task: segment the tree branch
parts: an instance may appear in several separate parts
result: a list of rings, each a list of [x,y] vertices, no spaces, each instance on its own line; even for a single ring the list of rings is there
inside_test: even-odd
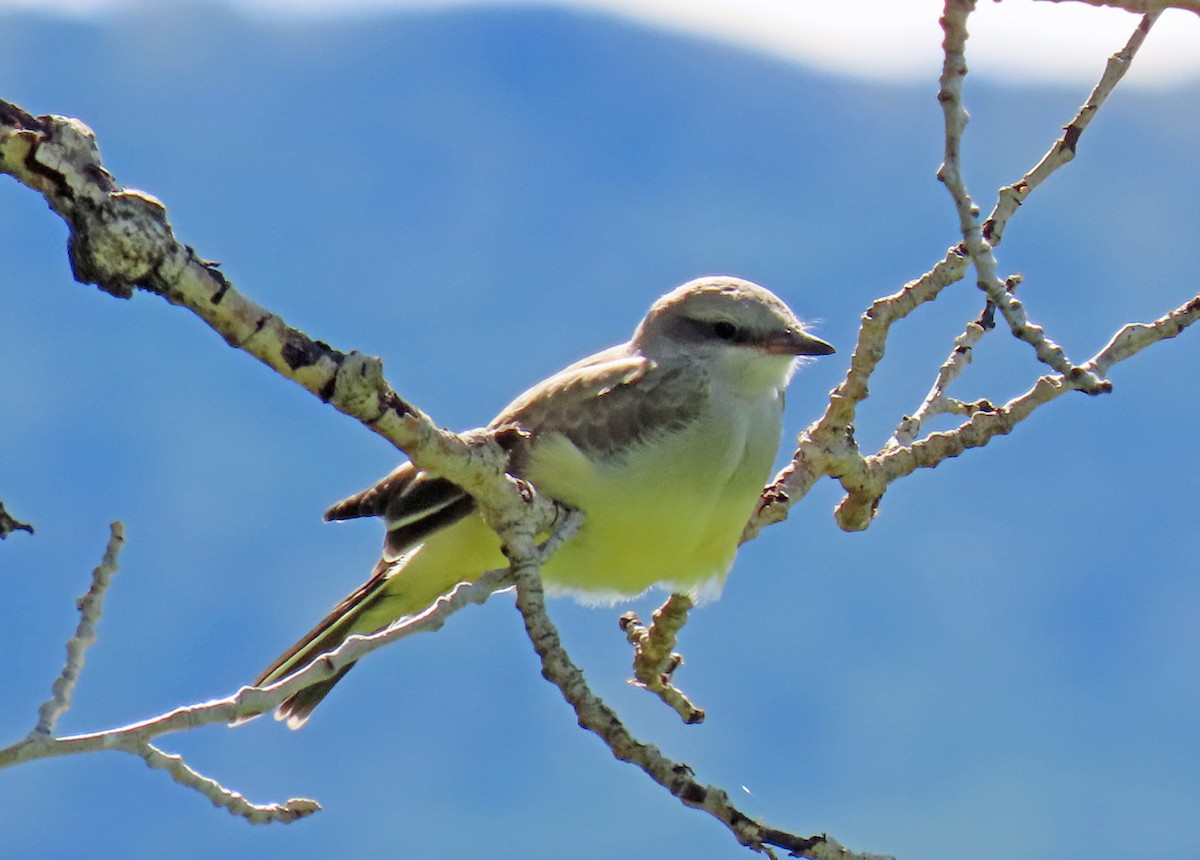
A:
[[[369,636],[352,635],[341,646],[279,682],[265,688],[244,687],[230,697],[175,709],[156,717],[101,732],[61,737],[53,736],[59,718],[70,706],[72,693],[82,671],[87,649],[94,644],[104,596],[118,567],[118,557],[125,538],[122,524],[113,522],[103,561],[93,570],[91,589],[78,601],[82,620],[67,645],[68,662],[53,686],[53,697],[40,707],[37,725],[22,741],[0,750],[0,769],[33,760],[104,750],[117,750],[140,757],[150,767],[166,771],[176,782],[200,792],[218,806],[253,823],[290,822],[319,810],[317,802],[297,797],[282,804],[256,804],[189,767],[180,756],[167,754],[150,743],[153,737],[213,724],[243,721],[271,710],[300,689],[330,677],[377,648],[414,634],[438,630],[453,613],[470,604],[483,603],[508,582],[507,570],[489,571],[472,583],[463,583],[423,612],[397,622],[385,630]],[[579,528],[579,518],[567,517],[538,551],[538,559],[546,557]]]
[[[1001,312],[1015,336],[1032,346],[1039,360],[1060,373],[1077,373],[1080,378],[1079,390],[1092,394],[1107,393],[1112,385],[1073,365],[1063,349],[1046,335],[1043,328],[1030,322],[1022,303],[1005,289],[1004,281],[997,274],[998,264],[979,222],[979,211],[966,186],[962,171],[960,154],[961,140],[968,118],[962,99],[962,89],[968,71],[965,59],[968,17],[975,7],[975,0],[946,0],[941,24],[945,33],[943,44],[945,56],[938,97],[943,109],[945,129],[944,161],[937,175],[950,192],[956,207],[965,248],[976,270],[978,286]]]
[[[893,448],[868,459],[867,468],[874,480],[885,486],[919,468],[933,468],[948,458],[955,457],[972,448],[984,446],[995,436],[1008,434],[1039,407],[1072,390],[1080,390],[1081,373],[1042,376],[1029,390],[993,411],[981,411],[952,431],[932,434],[910,446]],[[1151,323],[1127,325],[1117,332],[1106,346],[1084,364],[1082,371],[1103,377],[1113,365],[1134,355],[1154,343],[1173,338],[1200,318],[1200,294]]]
[[[158,736],[213,724],[241,722],[270,711],[299,690],[332,676],[347,665],[361,659],[376,649],[416,634],[439,630],[451,615],[468,605],[484,603],[495,592],[509,583],[506,570],[495,570],[486,573],[472,583],[462,583],[421,613],[401,619],[386,629],[370,635],[355,634],[347,638],[342,644],[291,675],[267,687],[243,687],[231,696],[179,708],[151,718],[104,731],[56,738],[41,732],[33,732],[21,742],[0,750],[0,769],[36,759],[113,749],[130,751]]]
[[[766,489],[742,536],[743,542],[754,539],[766,526],[784,520],[791,505],[805,496],[818,479],[827,475],[840,479],[849,492],[864,491],[867,477],[866,461],[855,439],[856,408],[869,395],[869,379],[884,356],[891,326],[940,294],[943,289],[963,278],[968,261],[960,248],[954,247],[929,271],[894,294],[875,300],[862,317],[856,344],[845,379],[830,395],[830,401],[822,417],[800,433],[793,457]],[[869,515],[859,528],[869,525]]]
[[[685,724],[699,724],[706,718],[705,710],[694,705],[673,683],[674,672],[683,662],[682,655],[674,651],[679,631],[687,621],[688,614],[695,604],[690,595],[674,594],[653,614],[652,625],[647,629],[634,612],[624,613],[620,618],[620,625],[634,649],[634,679],[630,682],[653,693],[679,714]]]
[[[242,795],[226,788],[216,781],[199,773],[188,765],[181,756],[164,753],[149,742],[133,746],[129,751],[142,758],[149,768],[164,770],[175,782],[192,789],[210,799],[214,806],[221,808],[253,824],[278,823],[289,823],[307,817],[321,809],[320,804],[313,800],[304,798],[292,798],[282,804],[257,804],[248,800]]]
[[[850,852],[827,835],[801,836],[770,828],[748,817],[731,804],[726,792],[715,786],[700,784],[688,765],[670,760],[654,746],[641,742],[630,733],[613,710],[590,690],[582,673],[562,646],[558,632],[546,611],[533,532],[517,527],[507,532],[505,549],[512,564],[512,576],[517,588],[516,605],[522,616],[527,634],[541,661],[543,676],[557,687],[575,712],[580,726],[597,735],[618,759],[635,765],[687,806],[704,811],[724,824],[741,844],[772,858],[776,856],[771,846],[783,848],[792,855],[820,860],[883,860],[882,856]]]
[[[875,463],[886,457],[900,457],[918,433],[921,419],[943,411],[974,417],[953,432],[966,434],[976,418],[988,427],[992,404],[988,399],[965,403],[948,399],[947,389],[970,361],[970,350],[990,325],[990,313],[999,308],[1013,333],[1035,347],[1038,357],[1071,381],[1070,389],[1102,394],[1112,387],[1092,360],[1076,368],[1038,326],[1030,324],[1023,305],[1011,295],[1018,275],[1000,281],[992,247],[999,242],[1011,217],[1032,191],[1074,156],[1079,140],[1103,103],[1125,74],[1162,8],[1158,5],[1140,21],[1124,47],[1109,59],[1098,84],[1049,152],[1018,182],[1002,188],[992,213],[983,225],[962,177],[960,141],[968,119],[961,100],[965,73],[966,20],[974,7],[974,0],[947,0],[943,19],[945,60],[938,93],[945,121],[944,162],[937,174],[951,192],[964,239],[930,270],[895,294],[875,301],[864,314],[845,379],[833,392],[824,415],[801,433],[792,459],[767,488],[741,539],[752,540],[768,525],[784,520],[791,505],[805,496],[818,479],[827,475],[839,479],[847,493],[835,512],[839,526],[850,531],[868,528],[889,482]],[[979,285],[990,304],[981,320],[969,325],[943,364],[922,408],[900,422],[894,438],[871,459],[860,451],[855,436],[856,407],[868,396],[870,378],[884,355],[891,326],[965,276],[968,261],[976,266]],[[933,447],[945,446],[948,434],[941,433]],[[982,331],[972,327],[988,320]]]
[[[635,760],[657,781],[689,805],[705,809],[727,823],[742,843],[764,850],[766,834],[775,834],[773,843],[812,857],[855,857],[826,837],[802,838],[763,828],[730,806],[723,790],[694,784],[685,765],[672,763],[628,735],[607,705],[591,693],[561,647],[542,600],[535,536],[555,529],[551,549],[580,521],[505,473],[507,439],[480,431],[459,435],[439,430],[425,414],[398,396],[384,381],[381,361],[354,352],[346,353],[312,339],[239,293],[218,268],[175,239],[162,203],[141,192],[121,189],[102,166],[92,131],[74,119],[35,116],[0,100],[0,170],[40,193],[70,227],[69,249],[75,278],[122,298],[144,289],[193,312],[227,341],[396,444],[420,467],[437,473],[471,491],[490,526],[498,533],[524,579],[518,579],[518,602],[547,674],[577,708],[582,725],[595,731],[607,724],[606,738],[618,759]],[[57,738],[39,732],[0,752],[0,769],[33,759],[113,748],[134,754],[230,811],[253,821],[290,821],[316,810],[315,802],[298,798],[281,805],[255,805],[149,744],[155,736],[218,722],[238,721],[270,710],[298,690],[327,678],[369,651],[419,630],[439,628],[448,614],[467,602],[482,602],[507,581],[505,572],[493,572],[441,599],[431,609],[371,636],[355,636],[300,671],[264,689],[243,688],[231,697],[178,709],[158,717],[100,733]]]
[[[59,719],[70,707],[74,690],[83,667],[87,651],[97,640],[96,628],[101,617],[104,597],[113,577],[119,569],[118,559],[125,540],[124,525],[114,521],[110,526],[110,534],[101,563],[93,570],[90,588],[76,603],[81,616],[76,631],[66,644],[67,660],[59,676],[52,684],[52,696],[39,709],[37,722],[31,733],[31,737],[50,737],[55,730]]]
[[[271,710],[294,692],[328,677],[378,647],[417,632],[437,629],[456,611],[515,581],[518,607],[546,678],[558,687],[584,727],[602,739],[617,758],[633,763],[687,806],[702,809],[726,825],[740,843],[774,858],[773,846],[804,857],[859,857],[825,836],[802,837],[767,827],[734,808],[724,790],[696,781],[691,769],[635,738],[591,689],[564,649],[544,604],[538,566],[581,522],[505,474],[508,440],[480,431],[458,435],[442,430],[386,383],[380,360],[314,340],[240,293],[218,268],[176,239],[162,203],[145,193],[122,188],[103,167],[92,131],[74,119],[33,115],[0,100],[0,170],[40,193],[70,228],[69,253],[75,277],[120,298],[144,289],[194,313],[235,348],[239,348],[404,450],[418,466],[445,476],[475,495],[488,522],[501,536],[513,566],[457,588],[426,611],[371,636],[355,636],[292,675],[266,688],[243,688],[230,697],[183,708],[109,731],[55,738],[58,719],[69,708],[124,536],[114,523],[104,559],[93,573],[92,587],[80,602],[81,622],[68,644],[68,660],[28,737],[0,752],[0,769],[33,759],[111,748],[129,753],[252,823],[296,820],[320,808],[313,800],[294,799],[282,804],[254,804],[150,743],[158,735],[214,723],[242,720]],[[1074,156],[1079,138],[1123,75],[1164,6],[1200,11],[1198,3],[1083,0],[1147,13],[1122,51],[1109,58],[1104,74],[1062,136],[1021,180],[1001,189],[993,212],[982,224],[963,175],[960,147],[967,120],[962,95],[966,66],[967,23],[974,0],[946,0],[943,15],[945,59],[939,93],[945,119],[944,160],[938,174],[953,199],[963,240],[927,273],[867,309],[845,379],[832,394],[824,415],[801,434],[793,460],[766,490],[742,540],[785,518],[788,510],[824,474],[838,478],[847,492],[836,514],[843,529],[866,528],[889,484],[919,468],[929,468],[1011,431],[1038,408],[1072,389],[1099,394],[1112,389],[1106,376],[1110,367],[1156,342],[1174,337],[1200,317],[1200,295],[1151,323],[1126,325],[1092,359],[1078,366],[1029,317],[1000,273],[994,250],[1014,212],[1036,187]],[[989,328],[981,317],[960,335],[924,401],[880,452],[866,457],[855,439],[856,408],[868,397],[870,377],[882,359],[891,326],[963,278],[970,263],[991,309],[999,309],[1009,327],[1053,372],[999,408],[984,400],[968,403],[949,398],[948,389],[969,363],[972,348]],[[686,618],[691,601],[677,594],[658,612],[649,631],[635,617],[624,626],[637,651],[635,676],[693,723],[704,717],[671,683],[676,635]],[[955,430],[917,439],[924,419],[943,412],[968,416]],[[31,527],[9,516],[0,504],[0,536]],[[539,548],[535,537],[552,528],[551,539]]]
[[[34,117],[16,105],[0,100],[0,170],[40,194],[70,228],[68,248],[74,276],[82,283],[92,283],[112,295],[128,299],[136,288],[158,295],[170,303],[190,310],[234,347],[244,351],[396,445],[420,467],[443,476],[468,490],[487,507],[521,503],[534,507],[533,515],[548,523],[553,516],[552,503],[521,492],[506,478],[507,451],[490,433],[479,431],[458,435],[438,428],[428,416],[399,396],[385,381],[381,360],[354,351],[344,352],[307,335],[240,293],[216,266],[176,239],[162,203],[144,192],[122,189],[103,166],[92,130],[77,120],[53,116]]]
[[[1151,28],[1162,12],[1160,8],[1143,17],[1123,48],[1109,57],[1102,76],[1074,117],[1063,129],[1064,135],[1056,140],[1038,163],[1018,181],[1000,189],[998,200],[983,226],[981,235],[994,247],[1000,244],[1007,223],[1029,194],[1061,167],[1073,160],[1076,154],[1078,142],[1097,112],[1126,73]]]

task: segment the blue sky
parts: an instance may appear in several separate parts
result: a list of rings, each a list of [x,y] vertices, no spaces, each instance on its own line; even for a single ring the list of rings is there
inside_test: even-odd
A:
[[[923,273],[956,241],[952,204],[933,176],[942,152],[934,76],[845,77],[730,44],[578,11],[504,7],[365,11],[352,18],[245,16],[229,6],[153,6],[79,18],[1,11],[0,95],[36,113],[74,114],[92,126],[117,180],[163,199],[177,233],[250,295],[319,339],[383,356],[391,383],[449,427],[480,426],[522,388],[580,356],[626,338],[655,296],[700,273],[733,272],[770,285],[842,351],[805,369],[789,392],[788,435],[810,422],[844,370],[859,316],[872,299]],[[625,683],[629,658],[613,612],[553,603],[568,646],[634,731],[735,793],[746,810],[788,830],[829,832],[852,847],[912,858],[1008,858],[1018,837],[1033,854],[1092,859],[1136,842],[1135,856],[1193,857],[1200,848],[1195,768],[1200,592],[1190,539],[1200,478],[1194,466],[1196,338],[1190,332],[1115,369],[1112,396],[1061,398],[1008,438],[895,485],[867,533],[842,534],[831,520],[838,487],[825,480],[780,524],[743,550],[722,600],[699,611],[685,630],[680,684],[709,711],[705,725],[688,728]],[[0,738],[21,737],[46,693],[111,518],[126,521],[130,543],[65,731],[99,729],[228,692],[245,682],[368,573],[381,538],[376,524],[323,525],[322,509],[389,470],[400,456],[371,434],[272,375],[182,313],[145,294],[123,303],[70,280],[62,225],[30,191],[0,182],[0,251],[8,300],[0,317],[0,499],[39,529],[0,544],[0,649]],[[294,827],[250,828],[125,757],[106,755],[25,765],[0,777],[0,855],[40,857],[94,856],[323,855],[610,857],[630,846],[700,858],[739,856],[728,834],[668,797],[582,732],[539,672],[508,598],[498,598],[431,635],[382,651],[350,675],[299,734],[267,721],[164,739],[163,745],[258,801],[315,796],[327,809]],[[1175,84],[1119,90],[1080,144],[1079,158],[1022,207],[998,252],[1004,272],[1022,271],[1026,307],[1077,358],[1089,356],[1125,321],[1151,319],[1194,295],[1196,85],[1183,73]],[[967,176],[982,203],[1034,163],[1083,99],[1088,85],[1029,85],[982,76],[968,80]],[[863,445],[879,445],[921,398],[979,297],[968,281],[898,329],[856,427]],[[1031,385],[1039,369],[1023,345],[998,332],[986,339],[958,394],[1004,400]],[[993,20],[1021,3],[984,7]]]

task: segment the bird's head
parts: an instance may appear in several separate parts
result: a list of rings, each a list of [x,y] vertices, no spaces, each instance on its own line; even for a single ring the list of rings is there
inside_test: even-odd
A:
[[[770,291],[752,282],[728,276],[716,276],[692,280],[657,300],[634,334],[632,344],[650,359],[672,358],[686,355],[712,364],[739,386],[783,388],[787,383],[799,357],[827,355],[836,351],[830,344],[812,335],[786,304]]]

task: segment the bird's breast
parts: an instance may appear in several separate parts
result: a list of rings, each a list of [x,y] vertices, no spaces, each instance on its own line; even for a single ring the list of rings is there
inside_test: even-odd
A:
[[[585,522],[578,535],[561,548],[543,567],[543,578],[552,590],[567,591],[587,602],[603,602],[639,594],[655,584],[681,592],[718,592],[734,557],[740,536],[768,477],[780,440],[782,401],[778,396],[747,403],[734,400],[702,411],[696,421],[672,432],[651,436],[622,451],[600,458],[590,457],[564,436],[555,434],[538,439],[531,447],[528,475],[540,491],[585,513]]]

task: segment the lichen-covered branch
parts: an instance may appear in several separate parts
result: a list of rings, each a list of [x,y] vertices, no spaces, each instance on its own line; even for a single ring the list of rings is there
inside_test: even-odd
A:
[[[916,443],[922,420],[937,413],[959,414],[973,418],[949,434],[940,433],[927,448],[945,450],[954,433],[970,434],[969,428],[994,425],[992,400],[959,401],[950,397],[947,389],[969,364],[972,347],[989,327],[991,315],[998,309],[1015,335],[1033,345],[1040,359],[1071,381],[1069,389],[1101,394],[1112,388],[1102,368],[1090,361],[1076,367],[1040,327],[1030,323],[1024,307],[1011,293],[1019,275],[1001,280],[992,250],[1015,211],[1030,193],[1070,159],[1092,118],[1124,75],[1162,8],[1159,3],[1140,21],[1124,47],[1109,59],[1102,77],[1059,141],[1021,181],[1002,188],[992,213],[983,225],[963,178],[960,145],[968,119],[961,97],[966,68],[967,19],[975,4],[969,0],[949,0],[943,18],[945,58],[938,97],[943,109],[945,129],[943,163],[937,174],[951,192],[963,237],[930,271],[895,294],[875,301],[863,316],[845,380],[833,392],[824,415],[801,433],[793,458],[764,491],[760,504],[744,531],[743,541],[753,539],[766,526],[786,518],[788,509],[824,475],[835,477],[848,493],[835,512],[839,525],[848,531],[868,528],[887,486],[875,464],[885,456],[906,457],[906,448]],[[987,296],[988,308],[980,320],[968,325],[937,374],[931,390],[917,412],[901,420],[892,439],[876,456],[861,452],[854,433],[857,407],[868,395],[871,376],[884,355],[891,326],[964,277],[969,263],[976,267],[979,284]],[[941,459],[925,455],[913,461],[922,466],[936,465]]]
[[[1017,182],[1001,187],[997,202],[982,228],[983,237],[994,247],[1000,244],[1007,223],[1029,194],[1061,167],[1075,158],[1079,140],[1100,108],[1128,70],[1151,28],[1161,13],[1161,8],[1144,15],[1123,48],[1109,57],[1102,76],[1074,117],[1063,129],[1063,135],[1055,141],[1039,162]]]
[[[125,533],[120,523],[114,523],[102,562],[93,572],[91,588],[78,602],[82,620],[67,646],[68,662],[53,686],[53,697],[40,707],[36,726],[23,740],[0,750],[0,770],[33,760],[108,750],[122,751],[143,759],[149,767],[166,771],[176,782],[200,792],[214,804],[253,823],[290,822],[319,810],[316,801],[294,798],[282,804],[256,804],[190,767],[178,756],[165,753],[150,742],[157,736],[213,724],[236,723],[271,710],[297,691],[330,676],[379,647],[414,634],[439,629],[450,615],[469,604],[484,602],[507,582],[507,570],[489,571],[473,583],[464,583],[422,613],[403,620],[372,636],[351,636],[339,647],[294,674],[265,689],[246,687],[229,697],[180,708],[147,720],[99,732],[58,737],[54,734],[59,717],[69,708],[72,694],[81,674],[87,649],[96,641],[96,631],[105,595],[115,573]],[[567,518],[561,530],[565,536],[555,536],[537,551],[545,555],[554,550],[579,525]]]
[[[189,766],[180,755],[167,754],[148,742],[133,747],[130,751],[144,760],[148,767],[165,771],[174,781],[207,797],[216,807],[221,808],[253,824],[288,823],[304,818],[320,810],[320,804],[313,800],[304,798],[292,798],[281,804],[257,804],[250,801],[241,794],[226,788],[218,782],[201,774]]]
[[[940,367],[930,390],[916,411],[902,419],[884,449],[913,444],[926,420],[941,414],[959,414],[969,416],[981,411],[990,411],[994,408],[990,402],[983,399],[968,403],[949,396],[949,387],[963,372],[971,362],[974,348],[986,333],[994,329],[995,307],[989,300],[979,318],[968,323],[963,333],[955,339],[950,354]],[[1007,280],[1006,289],[1011,293],[1021,281],[1020,276],[1014,275]]]
[[[1098,375],[1106,375],[1112,366],[1134,355],[1155,343],[1175,337],[1200,318],[1200,293],[1189,301],[1150,323],[1133,323],[1125,325],[1113,337],[1086,365]]]
[[[990,403],[966,404],[949,397],[948,388],[970,363],[974,348],[988,330],[978,320],[969,322],[964,332],[955,339],[950,355],[939,368],[934,384],[918,408],[913,414],[902,419],[888,443],[888,447],[910,446],[915,440],[924,422],[937,415],[950,412],[971,413],[990,410]]]
[[[635,738],[587,683],[564,649],[545,609],[538,571],[541,560],[578,527],[581,515],[564,511],[505,474],[508,440],[480,431],[458,435],[442,430],[386,383],[380,360],[314,340],[244,295],[218,269],[176,238],[162,203],[144,192],[123,188],[103,167],[92,131],[76,120],[32,114],[0,100],[0,171],[39,193],[70,227],[69,254],[75,277],[120,298],[145,290],[193,313],[226,341],[396,444],[421,467],[443,475],[471,492],[504,542],[513,566],[462,586],[427,610],[372,636],[351,636],[343,645],[274,685],[187,707],[105,732],[55,737],[58,720],[69,707],[122,539],[118,523],[81,609],[80,626],[68,644],[68,660],[28,737],[0,751],[0,769],[34,759],[101,750],[126,751],[248,822],[293,821],[319,809],[314,800],[294,799],[281,804],[255,804],[150,743],[160,735],[220,722],[236,722],[267,712],[301,688],[329,677],[375,648],[417,632],[437,629],[460,607],[485,600],[498,588],[515,581],[518,607],[546,677],[559,688],[583,727],[599,736],[617,758],[635,764],[687,806],[703,810],[724,824],[741,844],[773,857],[775,847],[801,857],[859,858],[826,836],[797,836],[754,821],[732,805],[726,792],[696,780],[690,768]],[[1074,157],[1079,138],[1125,72],[1164,6],[1200,11],[1196,3],[1084,0],[1147,13],[1123,49],[1111,57],[1098,84],[1046,156],[1017,182],[1004,187],[985,222],[970,193],[960,153],[968,118],[963,99],[969,19],[975,0],[946,0],[943,18],[945,57],[938,96],[944,114],[944,160],[938,174],[954,203],[961,237],[929,272],[869,306],[862,321],[846,377],[833,393],[824,414],[801,434],[793,459],[766,490],[742,540],[786,517],[788,509],[822,476],[834,476],[847,492],[835,515],[845,530],[867,528],[889,484],[920,468],[930,468],[1011,431],[1041,406],[1070,391],[1107,392],[1109,368],[1154,343],[1174,337],[1200,317],[1200,295],[1151,323],[1126,325],[1090,360],[1077,366],[1029,315],[1012,290],[1016,277],[1002,278],[995,251],[1013,214],[1033,190]],[[924,400],[879,453],[863,454],[856,437],[857,408],[869,395],[871,377],[884,356],[891,327],[965,277],[971,265],[990,309],[959,336]],[[967,402],[950,397],[949,389],[969,365],[972,351],[997,309],[1010,329],[1051,369],[1027,391],[998,407],[986,399]],[[660,609],[648,630],[634,616],[623,625],[636,650],[634,677],[692,723],[705,715],[673,686],[676,636],[692,603],[678,594]],[[924,420],[939,414],[960,414],[966,419],[951,431],[920,436]],[[31,527],[9,516],[0,504],[0,536]],[[535,539],[553,526],[551,539],[539,549]]]
[[[668,758],[655,747],[635,738],[612,709],[590,690],[581,670],[575,665],[563,647],[558,632],[546,611],[533,533],[518,529],[508,533],[506,547],[512,566],[512,576],[517,588],[516,605],[522,616],[528,636],[541,661],[543,675],[557,687],[575,712],[580,726],[596,734],[617,758],[635,765],[687,806],[704,811],[724,824],[741,844],[774,858],[772,846],[782,848],[792,856],[829,860],[884,860],[879,856],[851,852],[826,835],[801,836],[768,827],[752,819],[733,806],[726,792],[719,788],[696,781],[691,767]]]
[[[0,100],[0,170],[40,193],[70,227],[69,251],[75,277],[119,297],[130,297],[135,289],[146,290],[194,313],[226,340],[396,444],[420,467],[439,473],[473,493],[487,521],[497,532],[526,570],[522,611],[529,631],[551,631],[553,648],[534,635],[535,648],[556,667],[569,665],[574,673],[563,693],[574,703],[586,703],[586,714],[602,713],[619,726],[614,713],[588,690],[562,650],[541,598],[533,537],[560,523],[550,550],[578,517],[562,517],[560,508],[506,475],[506,439],[480,432],[458,435],[444,431],[385,384],[379,359],[340,351],[309,337],[240,293],[217,268],[175,238],[162,203],[145,193],[121,189],[101,164],[93,133],[79,121],[51,116],[37,117]],[[316,810],[315,802],[300,799],[273,805],[255,805],[149,744],[158,735],[213,723],[238,721],[271,710],[295,691],[329,677],[370,650],[405,635],[439,626],[457,606],[486,599],[504,583],[502,571],[461,588],[423,613],[372,636],[351,636],[344,644],[293,675],[265,689],[244,688],[232,697],[178,709],[158,717],[105,732],[61,738],[39,732],[0,752],[0,768],[39,758],[110,749],[133,753],[233,813],[254,821],[290,821]],[[826,837],[799,838],[761,827],[730,807],[723,791],[682,779],[689,768],[666,761],[624,733],[601,733],[619,758],[636,760],[656,779],[691,805],[708,809],[730,825],[741,842],[763,849],[763,834],[776,834],[776,844],[813,856],[853,857]],[[581,723],[595,731],[600,723],[581,714]],[[561,686],[565,676],[556,669],[546,675]],[[667,779],[664,771],[674,769],[678,778]],[[528,599],[532,582],[538,600]]]
[[[176,238],[162,203],[144,192],[122,188],[103,166],[93,132],[78,120],[54,116],[33,116],[16,105],[0,100],[0,171],[39,193],[70,227],[68,249],[75,278],[119,297],[130,297],[136,289],[152,293],[191,311],[230,345],[245,352],[395,444],[419,466],[442,475],[470,491],[486,508],[526,502],[535,506],[534,516],[548,522],[552,515],[551,502],[520,493],[504,479],[507,456],[503,445],[487,433],[452,434],[437,427],[424,413],[398,395],[385,381],[381,360],[354,351],[344,352],[309,336],[242,294],[219,269]]]
[[[508,582],[506,570],[488,571],[474,582],[461,584],[421,613],[402,619],[384,630],[370,635],[352,635],[341,645],[297,672],[268,687],[243,687],[231,696],[173,710],[168,713],[110,730],[55,738],[34,732],[23,741],[0,750],[0,769],[37,758],[45,758],[111,749],[131,748],[162,735],[212,724],[240,722],[273,710],[285,699],[307,686],[329,678],[347,665],[357,661],[376,649],[416,634],[431,632],[441,628],[452,614],[469,605],[482,603]]]
[[[828,475],[839,479],[849,491],[857,491],[866,477],[865,460],[853,433],[858,405],[868,397],[870,377],[884,356],[891,326],[940,294],[942,290],[963,278],[967,268],[967,259],[959,248],[952,248],[931,270],[893,294],[876,300],[862,316],[856,344],[845,379],[830,395],[830,401],[823,415],[800,434],[794,456],[766,489],[742,536],[743,542],[754,539],[765,526],[784,520],[791,505],[803,497],[820,478]]]
[[[941,21],[945,36],[943,43],[945,57],[938,96],[943,110],[945,131],[944,159],[938,175],[951,194],[957,210],[964,246],[976,270],[978,285],[1004,317],[1014,335],[1032,346],[1039,360],[1060,373],[1066,374],[1079,370],[1071,362],[1063,349],[1047,336],[1043,328],[1031,322],[1022,303],[1006,290],[990,243],[985,239],[979,217],[979,208],[974,202],[965,183],[961,161],[961,141],[968,119],[962,97],[963,86],[968,70],[965,58],[968,19],[975,6],[974,0],[947,0]],[[1094,394],[1107,392],[1112,386],[1085,371],[1080,377],[1079,389]]]
[[[679,631],[686,623],[688,614],[695,604],[693,599],[686,595],[674,594],[654,613],[651,626],[646,628],[634,612],[623,613],[620,624],[634,650],[634,677],[632,683],[653,693],[677,712],[685,724],[700,724],[705,718],[705,711],[693,703],[673,683],[674,672],[683,662],[683,656],[675,651]]]
[[[1102,76],[1072,120],[1063,129],[1064,133],[1050,148],[1040,161],[1017,182],[1001,188],[994,208],[982,227],[982,236],[993,248],[1000,243],[1007,223],[1029,194],[1056,171],[1074,158],[1080,138],[1099,109],[1125,74],[1161,11],[1156,11],[1143,17],[1123,48],[1109,57]],[[992,330],[995,306],[990,300],[979,320],[971,322],[956,340],[950,355],[940,368],[935,382],[926,398],[914,413],[901,421],[888,446],[909,445],[915,440],[923,422],[934,415],[949,413],[968,415],[993,410],[990,401],[983,400],[967,403],[948,397],[948,388],[970,362],[974,347],[986,332]],[[1005,289],[1010,296],[1021,279],[1019,275],[1012,275],[1006,280]]]
[[[933,434],[909,446],[888,449],[869,459],[866,467],[882,491],[887,485],[919,468],[933,468],[947,459],[958,456],[969,449],[985,445],[995,436],[1008,434],[1039,407],[1072,390],[1078,390],[1083,373],[1042,376],[1028,391],[991,411],[980,411],[952,431]],[[1118,331],[1106,346],[1083,365],[1083,370],[1101,377],[1115,364],[1132,356],[1155,343],[1172,338],[1200,319],[1200,294],[1151,323],[1128,324]]]
[[[55,731],[59,719],[70,707],[74,690],[83,667],[87,651],[97,640],[96,628],[101,616],[104,598],[112,578],[119,569],[119,555],[125,540],[124,525],[118,521],[110,524],[110,534],[101,563],[93,571],[89,590],[76,602],[81,616],[75,632],[67,642],[67,659],[59,676],[52,684],[52,696],[39,709],[37,722],[30,735],[48,737]]]

